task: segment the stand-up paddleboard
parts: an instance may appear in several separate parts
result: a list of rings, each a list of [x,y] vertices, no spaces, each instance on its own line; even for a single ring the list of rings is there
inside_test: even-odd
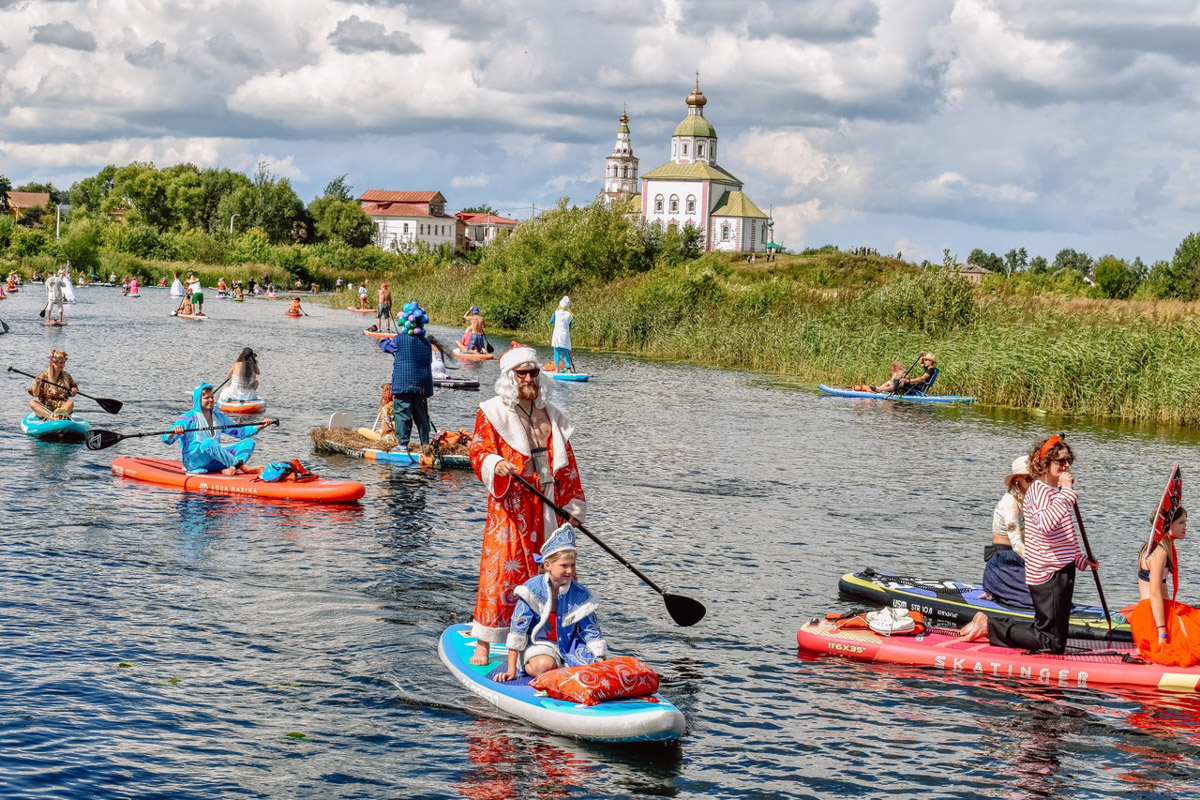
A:
[[[577,382],[585,382],[589,380],[590,374],[584,373],[565,372],[553,371],[547,371],[546,373],[555,380]]]
[[[21,424],[22,430],[31,437],[46,441],[53,441],[75,443],[82,443],[90,429],[90,425],[87,421],[76,418],[50,419],[42,419],[31,413],[24,417]]]
[[[388,332],[364,330],[362,334],[377,339],[387,339],[394,338],[397,334],[394,332]]]
[[[434,385],[445,388],[469,390],[478,390],[480,387],[480,382],[476,380],[448,377],[446,378],[433,378]]]
[[[490,360],[494,359],[494,355],[489,353],[468,352],[456,347],[453,351],[454,355],[462,359],[483,361],[484,360]]]
[[[165,459],[143,458],[116,458],[111,465],[113,473],[124,478],[199,493],[317,502],[355,502],[365,494],[365,487],[359,482],[322,479],[296,481],[292,475],[283,481],[269,482],[260,480],[257,475],[239,474],[228,476],[217,473],[191,474],[185,471],[181,462]]]
[[[468,662],[475,649],[476,639],[470,635],[469,625],[450,625],[439,639],[439,657],[466,688],[502,711],[551,732],[595,741],[630,742],[679,739],[685,731],[686,723],[679,709],[657,693],[650,698],[612,700],[589,706],[539,695],[529,684],[527,678],[503,683],[492,680],[487,676],[507,661],[507,649],[501,644],[492,645],[489,664],[474,667]]]
[[[356,447],[340,443],[326,436],[318,435],[319,429],[313,433],[314,448],[322,452],[331,452],[394,466],[435,466],[432,456],[426,455],[405,449],[384,450],[372,448]],[[440,456],[442,462],[441,467],[447,469],[471,469],[469,457],[465,455],[445,454]],[[359,428],[360,435],[367,429]]]
[[[250,400],[223,400],[218,402],[218,409],[228,414],[249,415],[261,413],[265,410],[265,400],[261,399]]]
[[[346,307],[348,311],[356,313],[369,314],[376,314],[378,309],[372,308],[366,308]]]
[[[859,573],[849,573],[842,576],[838,585],[839,592],[848,597],[874,605],[906,608],[923,613],[928,624],[962,627],[981,611],[993,617],[1003,617],[1033,622],[1034,609],[1000,603],[989,597],[982,586],[949,580],[925,580],[879,573],[870,568]],[[1074,606],[1070,618],[1069,637],[1103,641],[1109,637],[1109,628],[1100,607]],[[1113,612],[1113,641],[1132,642],[1130,626],[1120,612]]]
[[[284,311],[286,316],[294,318],[298,318],[302,316],[301,312]]]
[[[204,314],[190,314],[176,313],[171,315],[181,319],[186,319],[199,321],[208,319],[208,316]]]
[[[67,323],[65,320],[59,321],[46,320],[42,322],[42,326],[53,327],[63,327],[67,325]]]
[[[1081,688],[1100,685],[1140,686],[1180,692],[1195,692],[1200,681],[1200,667],[1180,668],[1139,661],[1132,644],[1071,641],[1070,645],[1095,649],[1076,652],[1069,646],[1069,655],[1031,654],[1019,649],[992,646],[985,641],[963,642],[956,637],[953,630],[931,629],[917,636],[882,636],[869,629],[838,628],[831,620],[815,619],[802,625],[797,634],[797,643],[806,650],[864,661],[933,668],[957,676],[985,679],[1023,679],[1053,686]]]
[[[817,387],[822,392],[829,395],[841,397],[907,401],[916,402],[943,403],[967,403],[974,402],[975,398],[971,396],[939,395],[927,395],[916,393],[904,394],[862,391],[830,387],[822,384]]]

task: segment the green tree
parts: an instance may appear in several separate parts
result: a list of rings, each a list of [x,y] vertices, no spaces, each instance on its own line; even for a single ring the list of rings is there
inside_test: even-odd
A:
[[[352,247],[364,247],[371,243],[374,232],[374,224],[371,219],[354,200],[341,199],[333,194],[314,199],[309,206],[309,214],[313,222],[318,241],[339,240]]]
[[[323,197],[330,197],[344,201],[354,199],[351,192],[352,188],[346,180],[348,174],[344,173],[327,184],[323,192]]]
[[[303,203],[295,193],[287,179],[278,177],[270,172],[266,163],[261,161],[249,187],[239,188],[222,198],[218,206],[218,215],[225,220],[237,215],[239,228],[258,228],[265,232],[272,243],[307,239],[308,217]]]
[[[1187,300],[1194,300],[1200,297],[1200,234],[1191,233],[1177,246],[1171,265],[1169,287],[1170,296],[1175,296]]]
[[[112,189],[117,167],[110,164],[103,168],[96,176],[84,179],[73,184],[69,191],[69,202],[73,209],[96,213],[102,212],[102,204]]]
[[[1046,258],[1042,256],[1037,256],[1030,260],[1029,271],[1030,272],[1036,275],[1043,274],[1049,271],[1049,264]]]
[[[196,212],[199,226],[211,234],[220,234],[230,231],[230,215],[222,210],[221,205],[224,200],[240,189],[249,189],[252,185],[250,179],[243,173],[225,169],[206,169],[199,174],[202,191]]]
[[[993,253],[986,253],[981,249],[977,248],[972,251],[968,258],[968,263],[983,267],[990,272],[1004,272],[1004,261],[997,255]]]
[[[18,187],[15,191],[46,193],[50,194],[50,202],[57,206],[69,202],[69,192],[66,190],[59,190],[54,187],[53,183],[49,182],[29,182]]]
[[[461,209],[460,213],[478,213],[498,215],[498,211],[489,204],[482,204]]]
[[[94,271],[99,265],[99,255],[103,240],[103,224],[92,216],[79,215],[71,222],[59,243],[60,255],[70,263],[73,269],[82,269],[88,272]]]
[[[1136,289],[1138,281],[1136,276],[1124,260],[1111,255],[1105,255],[1097,263],[1095,269],[1095,283],[1106,298],[1125,299],[1130,297]]]
[[[1058,271],[1064,269],[1068,269],[1076,271],[1083,275],[1087,275],[1092,270],[1093,262],[1090,255],[1067,248],[1062,250],[1057,254],[1053,263],[1053,270]]]
[[[167,190],[170,179],[149,162],[132,162],[116,170],[113,187],[107,197],[107,212],[121,206],[130,212],[126,219],[139,219],[159,232],[167,230],[171,224],[171,209],[168,203]]]
[[[9,202],[7,192],[11,191],[11,184],[8,178],[0,173],[0,213],[7,215],[10,211]]]
[[[1004,261],[1004,271],[1006,276],[1010,276],[1017,272],[1025,270],[1028,266],[1028,257],[1026,249],[1022,247],[1019,249],[1012,249],[1005,254]]]

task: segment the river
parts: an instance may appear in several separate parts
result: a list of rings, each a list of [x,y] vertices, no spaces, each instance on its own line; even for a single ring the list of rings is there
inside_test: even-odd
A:
[[[677,745],[605,746],[564,739],[498,716],[458,684],[436,656],[440,631],[471,616],[486,502],[472,474],[391,467],[313,453],[308,431],[339,410],[368,425],[391,366],[354,314],[313,303],[306,318],[288,319],[281,300],[207,301],[208,322],[174,320],[166,290],[130,300],[114,288],[80,287],[63,330],[36,326],[43,288],[31,286],[0,304],[12,332],[0,337],[3,365],[40,372],[52,347],[69,351],[68,368],[85,392],[126,402],[118,417],[80,397],[77,408],[93,425],[125,433],[162,430],[186,407],[197,381],[219,382],[243,345],[258,351],[269,415],[284,422],[260,436],[257,460],[300,458],[325,476],[354,478],[368,485],[362,504],[343,509],[192,496],[120,480],[108,468],[114,456],[173,456],[156,438],[129,439],[105,451],[31,441],[19,429],[29,380],[7,372],[0,398],[0,481],[5,497],[0,547],[0,796],[18,798],[757,797],[1196,797],[1200,783],[1200,703],[1190,696],[1051,687],[801,656],[794,635],[803,620],[848,605],[836,596],[838,576],[867,566],[924,576],[979,580],[994,505],[1011,461],[1042,433],[1064,429],[1078,454],[1077,487],[1110,606],[1136,601],[1134,557],[1172,463],[1194,476],[1195,433],[1129,428],[985,408],[931,407],[831,398],[760,376],[597,353],[577,353],[592,383],[556,386],[555,399],[573,419],[591,529],[666,588],[702,600],[709,616],[693,629],[674,627],[659,597],[593,544],[581,543],[580,577],[601,599],[600,621],[612,649],[647,661],[662,674],[662,690],[688,717],[688,733]],[[485,382],[481,393],[438,390],[430,405],[435,424],[468,428],[498,369],[492,362],[462,367]],[[1193,557],[1185,544],[1182,599],[1198,599]],[[1094,604],[1096,590],[1083,578],[1076,595]]]

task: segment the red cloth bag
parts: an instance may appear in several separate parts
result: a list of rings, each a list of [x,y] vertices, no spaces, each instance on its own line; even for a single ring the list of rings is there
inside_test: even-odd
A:
[[[617,657],[584,666],[554,669],[534,678],[530,685],[535,689],[546,692],[553,698],[580,703],[584,705],[594,705],[606,700],[625,698],[647,697],[659,689],[659,676],[650,668],[633,657]]]

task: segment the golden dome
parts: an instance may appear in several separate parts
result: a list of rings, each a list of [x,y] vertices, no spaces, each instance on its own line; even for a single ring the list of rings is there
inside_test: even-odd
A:
[[[687,97],[686,102],[689,107],[702,108],[706,105],[707,100],[703,93],[699,90],[697,78],[696,86],[693,91]]]

